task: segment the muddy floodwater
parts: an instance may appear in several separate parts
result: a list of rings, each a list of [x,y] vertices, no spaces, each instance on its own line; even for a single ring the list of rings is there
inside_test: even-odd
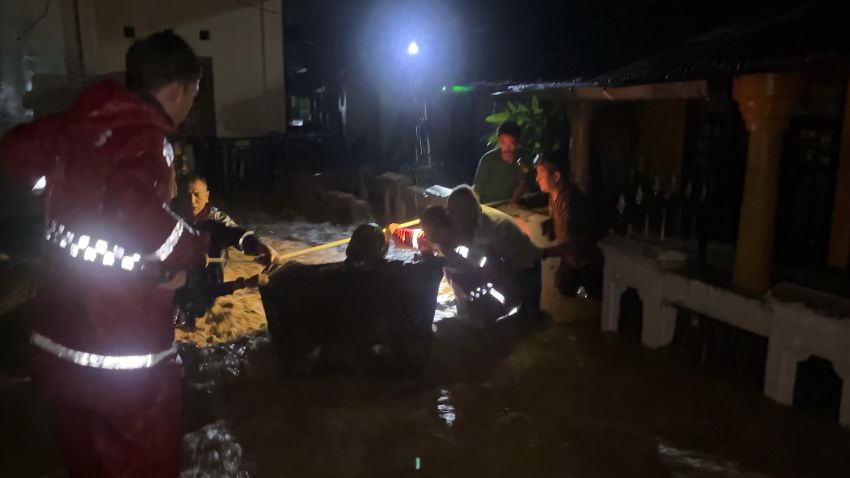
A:
[[[665,351],[649,351],[623,337],[599,332],[599,304],[591,300],[571,299],[545,324],[527,324],[509,319],[487,328],[472,327],[454,318],[451,290],[442,288],[433,354],[421,378],[397,380],[340,375],[303,379],[279,378],[261,307],[256,309],[256,291],[244,291],[234,298],[222,298],[195,333],[178,336],[185,363],[185,477],[719,477],[850,477],[850,433],[831,421],[776,405],[764,398],[758,386],[696,368]],[[65,477],[43,403],[25,376],[0,381],[0,477]],[[282,252],[336,238],[350,228],[292,222],[257,226]],[[331,250],[304,261],[325,262],[341,259],[342,250]],[[243,264],[236,275],[251,273],[253,265]],[[392,251],[396,258],[407,253]]]

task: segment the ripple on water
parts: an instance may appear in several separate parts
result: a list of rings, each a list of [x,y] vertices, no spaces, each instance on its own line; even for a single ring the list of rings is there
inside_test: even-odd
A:
[[[742,472],[736,463],[718,458],[702,452],[677,448],[658,438],[656,448],[660,461],[672,468],[672,476],[676,478],[704,478],[722,477],[735,478],[771,478],[771,476],[760,473]]]

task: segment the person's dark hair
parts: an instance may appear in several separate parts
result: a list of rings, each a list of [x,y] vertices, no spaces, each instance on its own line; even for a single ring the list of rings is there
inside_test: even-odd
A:
[[[468,185],[460,185],[453,189],[452,193],[448,196],[448,204],[462,204],[462,209],[471,211],[476,208],[479,213],[481,210],[481,204],[473,189]]]
[[[385,234],[377,224],[371,223],[362,224],[355,229],[346,250],[346,254],[348,262],[359,262],[374,259],[380,259],[384,257],[388,249],[388,245]]]
[[[174,81],[185,82],[197,82],[201,76],[201,65],[198,57],[186,41],[171,31],[162,31],[152,34],[144,39],[133,44],[129,49],[125,57],[126,77],[126,86],[132,90],[143,93],[152,93]]]
[[[200,182],[204,184],[204,185],[208,187],[208,183],[206,179],[202,176],[195,174],[191,174],[193,175],[188,175],[185,180],[185,185],[188,186],[196,182]]]
[[[471,186],[463,184],[454,188],[448,197],[448,201],[458,200],[458,199],[470,202],[471,203],[476,203],[480,204],[479,200]]]
[[[550,174],[561,173],[561,183],[562,187],[566,187],[570,172],[570,167],[568,158],[559,151],[556,151],[552,153],[540,153],[534,158],[534,166],[543,166]]]
[[[445,208],[445,207],[438,205],[433,205],[425,209],[420,219],[422,225],[430,227],[432,226],[436,227],[445,228],[451,227],[451,221]]]
[[[513,137],[518,140],[521,135],[521,131],[520,127],[516,121],[508,120],[501,123],[497,129],[497,136],[503,135],[508,135]]]

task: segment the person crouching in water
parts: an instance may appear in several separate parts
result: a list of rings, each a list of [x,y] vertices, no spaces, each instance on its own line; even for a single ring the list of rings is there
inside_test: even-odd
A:
[[[530,239],[510,216],[496,209],[481,204],[471,188],[464,185],[456,187],[449,196],[447,211],[453,225],[458,242],[468,248],[470,255],[474,252],[488,258],[487,263],[494,261],[501,264],[503,271],[515,284],[520,302],[519,312],[522,319],[537,320],[542,318],[540,306],[541,288],[541,261],[542,251],[534,245]],[[451,257],[451,252],[447,257],[447,263]]]
[[[210,193],[206,180],[199,176],[192,176],[185,180],[181,192],[175,200],[174,209],[182,214],[186,220],[196,228],[209,233],[210,239],[207,254],[209,258],[224,259],[224,252],[229,247],[233,247],[248,255],[257,256],[257,262],[267,266],[272,263],[276,254],[273,248],[259,240],[252,231],[242,228],[226,214],[209,203]],[[268,278],[264,273],[247,278],[239,278],[233,281],[224,281],[224,263],[214,262],[189,270],[185,286],[175,291],[175,325],[182,330],[194,330],[197,317],[203,317],[212,306],[217,297],[233,294],[236,290],[263,285]]]
[[[594,210],[592,194],[580,191],[568,178],[569,167],[566,161],[547,156],[538,155],[535,161],[538,183],[542,192],[549,194],[549,213],[552,224],[550,239],[555,240],[552,245],[544,249],[544,257],[562,257],[556,276],[556,286],[563,295],[584,297],[591,296],[597,297],[601,294],[602,255],[596,244],[601,237],[597,211]]]
[[[346,250],[346,257],[345,264],[352,267],[360,267],[367,266],[384,260],[389,246],[386,236],[381,228],[377,224],[371,223],[366,223],[359,226],[355,229]]]
[[[466,246],[459,243],[460,238],[445,208],[436,204],[426,209],[420,219],[420,228],[401,228],[396,224],[389,224],[387,231],[397,247],[417,250],[425,260],[432,257],[442,257],[444,261],[444,274],[453,291],[456,301],[458,317],[472,324],[483,325],[505,316],[517,303],[515,282],[506,280],[505,275],[497,260],[490,261],[478,251],[472,251]]]
[[[445,273],[456,295],[459,317],[482,323],[498,320],[519,311],[527,318],[540,318],[540,252],[508,215],[480,204],[470,187],[462,187],[450,196],[448,209],[438,206],[428,207],[421,217],[421,229],[400,229],[391,224],[388,228],[396,242],[409,246],[417,245],[421,252],[438,251],[445,259]],[[453,209],[457,221],[452,215]]]

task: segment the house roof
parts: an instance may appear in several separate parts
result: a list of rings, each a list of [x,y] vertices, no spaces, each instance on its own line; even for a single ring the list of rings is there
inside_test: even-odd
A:
[[[631,63],[594,79],[594,83],[605,85],[621,85],[726,77],[737,74],[806,68],[814,64],[838,60],[846,60],[850,55],[850,40],[838,0],[822,0],[809,3],[756,22],[729,25],[671,47],[657,55]]]
[[[707,81],[728,78],[737,74],[802,69],[821,63],[840,61],[845,62],[850,58],[850,40],[840,8],[841,0],[817,0],[752,21],[731,24],[672,46],[656,55],[639,60],[596,77],[544,82],[517,83],[508,85],[496,94],[532,93],[558,97],[595,99],[599,94],[608,99],[637,99],[635,95],[646,94],[642,99],[671,97],[693,97],[707,91]]]

